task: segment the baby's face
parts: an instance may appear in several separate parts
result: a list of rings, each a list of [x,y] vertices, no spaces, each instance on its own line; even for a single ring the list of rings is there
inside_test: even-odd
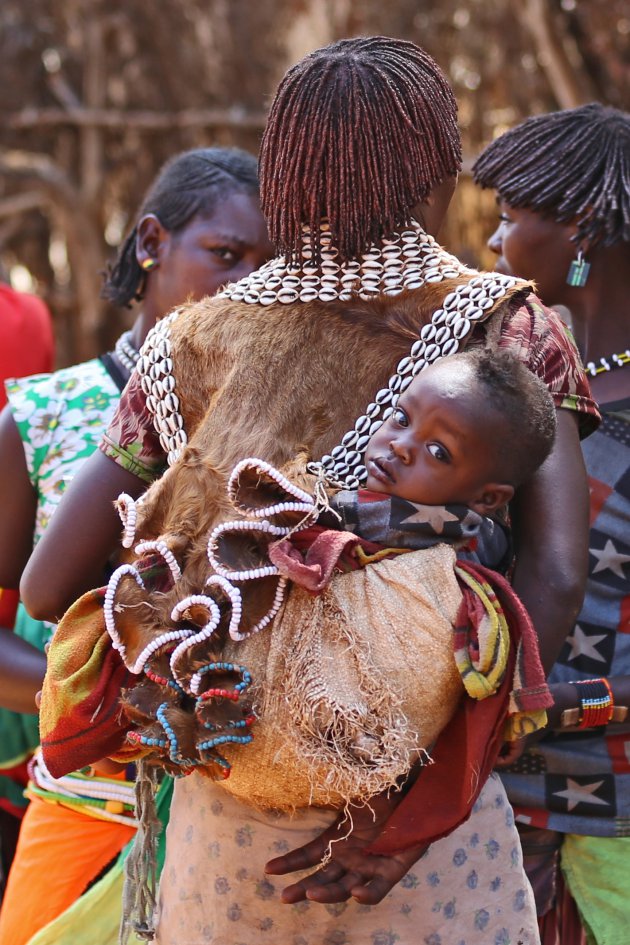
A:
[[[401,397],[392,415],[371,439],[366,449],[365,460],[368,476],[365,489],[397,496],[419,504],[432,505],[456,504],[473,505],[491,480],[496,461],[492,448],[499,433],[496,412],[489,411],[470,368],[460,363],[451,367],[446,359],[419,374]]]

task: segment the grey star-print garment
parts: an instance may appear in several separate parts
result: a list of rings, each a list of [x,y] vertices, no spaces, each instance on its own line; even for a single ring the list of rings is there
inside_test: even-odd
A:
[[[602,407],[603,421],[598,431],[583,442],[582,448],[589,477],[591,522],[589,545],[589,573],[584,604],[575,626],[567,638],[550,678],[551,683],[630,674],[630,400]],[[606,837],[630,836],[630,723],[610,725],[604,729],[572,733],[550,733],[502,776],[519,821],[559,832]]]

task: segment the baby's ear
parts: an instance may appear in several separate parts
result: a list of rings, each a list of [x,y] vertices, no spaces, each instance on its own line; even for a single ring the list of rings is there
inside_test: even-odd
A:
[[[484,486],[477,497],[469,503],[469,507],[480,515],[485,516],[490,514],[499,508],[506,505],[512,498],[514,494],[514,489],[510,484],[490,483]]]

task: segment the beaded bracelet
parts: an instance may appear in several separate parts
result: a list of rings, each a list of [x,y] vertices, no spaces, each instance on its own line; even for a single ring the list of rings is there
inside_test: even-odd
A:
[[[607,679],[603,678],[599,678],[575,682],[574,684],[579,687],[578,694],[580,705],[580,713],[578,728],[582,729],[593,728],[607,725],[613,717],[614,701],[612,691]]]

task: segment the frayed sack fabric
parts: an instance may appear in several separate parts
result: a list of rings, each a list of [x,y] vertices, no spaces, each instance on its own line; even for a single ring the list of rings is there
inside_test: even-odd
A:
[[[228,647],[227,657],[245,662],[253,677],[252,697],[258,718],[253,741],[244,751],[226,746],[223,753],[233,764],[230,777],[221,783],[227,791],[259,808],[291,810],[311,804],[340,806],[351,799],[360,802],[396,784],[432,744],[453,715],[464,689],[453,655],[453,627],[463,597],[454,572],[455,551],[445,544],[406,554],[334,578],[316,599],[299,587],[292,586],[284,606],[270,630]]]

